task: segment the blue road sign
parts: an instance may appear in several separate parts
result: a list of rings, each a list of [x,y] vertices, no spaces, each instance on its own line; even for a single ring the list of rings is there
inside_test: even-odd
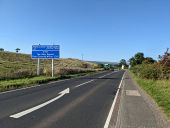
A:
[[[60,46],[58,45],[33,45],[32,48],[32,58],[35,59],[39,58],[42,59],[55,59],[60,57]]]

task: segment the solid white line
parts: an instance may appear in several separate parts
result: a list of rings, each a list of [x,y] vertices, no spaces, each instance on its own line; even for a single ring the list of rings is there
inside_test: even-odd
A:
[[[116,102],[116,100],[117,100],[120,89],[121,86],[124,78],[125,72],[123,75],[120,83],[118,89],[116,93],[116,95],[114,99],[111,107],[107,118],[105,123],[104,128],[108,128],[109,126],[112,115]]]
[[[46,102],[39,105],[26,110],[18,113],[10,116],[10,117],[15,118],[19,118],[30,113],[43,107],[57,100],[63,96],[67,93],[69,93],[69,88],[66,89],[58,94],[60,94],[60,95]]]

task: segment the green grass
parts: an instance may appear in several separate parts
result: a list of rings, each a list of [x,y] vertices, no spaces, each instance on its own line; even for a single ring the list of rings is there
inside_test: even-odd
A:
[[[154,80],[142,79],[138,77],[136,77],[133,73],[132,75],[133,77],[142,88],[152,97],[161,108],[170,120],[170,80]]]
[[[40,77],[27,78],[12,80],[6,80],[0,81],[0,91],[5,91],[18,88],[29,86],[31,86],[35,84],[42,83],[53,80],[58,79],[56,78],[57,77],[53,78],[42,76],[38,76]]]
[[[85,73],[75,74],[62,76],[52,77],[54,78],[50,77],[42,76],[38,76],[30,78],[26,78],[11,80],[1,80],[0,83],[0,92],[5,91],[6,91],[19,88],[33,86],[39,84],[46,83],[50,81],[54,81],[68,78],[72,78],[76,77],[81,76],[92,74],[95,72],[90,72],[92,73]]]

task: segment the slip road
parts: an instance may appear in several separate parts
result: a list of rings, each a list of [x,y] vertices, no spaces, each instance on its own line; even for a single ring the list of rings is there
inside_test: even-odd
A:
[[[108,115],[112,106],[115,96],[124,73],[124,71],[104,71],[106,72],[101,72],[94,75],[86,76],[78,78],[45,84],[38,86],[30,88],[17,90],[15,91],[10,91],[6,93],[0,93],[0,128],[102,128],[106,127],[106,120],[108,120]]]

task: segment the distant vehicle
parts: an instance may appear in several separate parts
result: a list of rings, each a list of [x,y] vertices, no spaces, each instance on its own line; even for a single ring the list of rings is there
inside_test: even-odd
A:
[[[110,64],[104,64],[104,69],[107,70],[114,70],[114,67]]]

